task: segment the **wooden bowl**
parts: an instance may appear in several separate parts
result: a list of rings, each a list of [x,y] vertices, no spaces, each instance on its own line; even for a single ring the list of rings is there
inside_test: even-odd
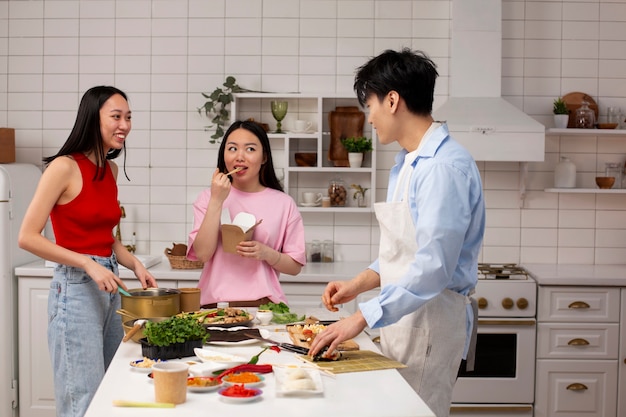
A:
[[[597,126],[598,129],[615,129],[618,125],[618,123],[598,123]]]
[[[317,153],[295,153],[295,161],[298,166],[305,167],[313,167],[317,165]]]
[[[615,177],[596,177],[595,179],[596,183],[600,189],[609,189],[614,185],[615,181]]]

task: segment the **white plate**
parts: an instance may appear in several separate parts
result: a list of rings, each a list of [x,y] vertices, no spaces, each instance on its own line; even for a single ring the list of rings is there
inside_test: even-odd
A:
[[[209,386],[192,386],[188,385],[187,387],[188,391],[193,392],[203,393],[204,392],[209,392],[217,390],[224,386],[222,382],[218,383],[220,384]],[[187,380],[194,378],[195,377],[191,377]]]
[[[195,364],[189,367],[189,373],[191,376],[202,377],[209,377],[213,376],[213,372],[224,369],[224,364],[216,362],[207,362]]]
[[[248,388],[255,391],[255,395],[248,397],[237,397],[227,396],[223,394],[224,389],[225,390],[229,388],[223,388],[218,391],[220,398],[226,402],[237,403],[244,403],[254,401],[261,397],[263,392],[259,389],[255,388]]]
[[[130,362],[130,366],[133,371],[146,373],[150,373],[152,370],[152,366],[147,367],[141,366],[140,365],[144,363],[145,359],[139,359]]]
[[[278,367],[274,367],[273,371],[276,379],[276,391],[277,395],[314,395],[323,393],[323,385],[320,372],[315,369],[310,369],[295,367],[282,368]],[[291,381],[289,375],[295,372],[299,373],[304,372],[313,383],[313,389],[302,389],[290,386]]]
[[[232,355],[226,353],[200,348],[194,348],[194,352],[197,357],[203,362],[212,362],[221,364],[225,368],[233,367],[245,363],[249,360],[240,356]]]
[[[258,339],[251,338],[249,339],[236,342],[221,341],[217,341],[211,342],[210,337],[206,343],[209,344],[223,346],[233,346],[253,344],[262,342]],[[260,334],[262,338],[266,339],[270,336],[270,332],[265,329],[258,329]],[[233,327],[228,329],[218,328],[214,328],[216,329],[230,331],[246,329],[250,329],[246,327]],[[212,330],[209,327],[208,330]]]
[[[306,203],[302,202],[301,204],[300,202],[300,206],[305,207],[317,207],[321,205],[321,203]]]
[[[227,376],[223,378],[223,383],[228,386],[237,385],[243,385],[247,388],[251,388],[256,387],[264,383],[265,379],[262,375],[256,375],[260,378],[258,382],[248,383],[234,382],[230,382],[227,380]]]

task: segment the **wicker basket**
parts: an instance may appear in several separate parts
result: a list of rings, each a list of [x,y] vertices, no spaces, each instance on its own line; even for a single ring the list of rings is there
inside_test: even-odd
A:
[[[186,258],[186,256],[179,256],[171,255],[171,248],[166,248],[164,252],[168,259],[170,263],[171,269],[203,269],[204,263],[200,261],[193,261]]]

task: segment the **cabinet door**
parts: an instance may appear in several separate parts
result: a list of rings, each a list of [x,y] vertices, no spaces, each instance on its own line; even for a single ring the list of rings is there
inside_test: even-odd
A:
[[[47,304],[50,279],[36,278],[18,278],[18,304],[19,348],[19,417],[56,417],[56,410],[54,392],[53,374],[47,346]]]
[[[620,331],[619,351],[618,362],[619,373],[618,390],[618,405],[617,416],[626,416],[626,289],[621,289],[621,308]]]
[[[619,319],[620,301],[620,288],[588,287],[581,288],[571,287],[563,287],[539,286],[538,322],[612,322],[617,323]]]
[[[588,361],[537,360],[537,378],[535,402],[535,417],[559,417],[590,416],[605,417],[616,416],[617,392],[617,361],[594,360]]]
[[[589,323],[585,324],[563,323],[539,323],[537,327],[537,358],[570,359],[617,359],[618,351],[619,327],[618,323]]]

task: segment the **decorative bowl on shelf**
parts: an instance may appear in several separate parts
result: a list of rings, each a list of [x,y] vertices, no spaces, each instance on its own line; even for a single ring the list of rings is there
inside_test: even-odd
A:
[[[613,129],[617,128],[618,124],[619,123],[598,123],[597,126],[598,129]]]
[[[295,156],[295,161],[298,166],[305,167],[313,167],[317,165],[317,153],[312,152],[314,153],[295,153],[294,158]]]
[[[615,177],[596,177],[595,179],[596,183],[600,189],[611,189],[615,182]]]

